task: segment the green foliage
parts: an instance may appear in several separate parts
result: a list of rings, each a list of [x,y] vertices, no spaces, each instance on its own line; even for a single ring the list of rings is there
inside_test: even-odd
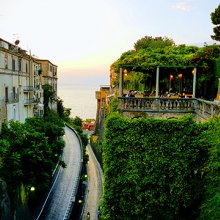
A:
[[[204,186],[204,179],[202,174],[204,171],[204,166],[207,162],[207,156],[208,142],[201,136],[205,128],[203,124],[197,124],[193,120],[191,116],[186,116],[180,119],[160,119],[142,118],[132,119],[126,118],[114,113],[108,116],[105,125],[105,140],[103,146],[104,174],[105,181],[104,186],[105,190],[102,205],[102,210],[104,219],[180,219],[195,219],[195,208],[198,204],[203,194]]]
[[[64,146],[64,143],[61,137],[64,133],[64,125],[60,118],[54,113],[49,111],[46,118],[28,118],[25,123],[22,124],[16,121],[12,121],[7,125],[3,125],[0,136],[0,175],[2,179],[4,179],[8,186],[10,197],[13,198],[12,203],[13,208],[17,200],[16,199],[16,192],[23,183],[27,191],[31,186],[35,186],[36,190],[36,195],[41,196],[48,188],[51,182],[53,171],[59,160],[59,156],[61,153]]]
[[[209,163],[207,167],[205,181],[206,179],[205,197],[204,201],[201,207],[201,212],[200,219],[204,220],[208,219],[211,220],[215,220],[219,219],[220,215],[220,117],[216,118],[213,118],[208,124],[208,128],[206,132],[204,134],[204,138],[211,144],[211,148],[209,150]]]
[[[71,113],[71,109],[69,108],[65,108],[63,105],[63,100],[59,98],[57,100],[57,112],[60,118],[65,121],[68,121]]]
[[[195,54],[198,49],[198,47],[192,46],[180,45],[178,46],[169,46],[158,48],[141,49],[136,51],[129,51],[125,53],[122,54],[122,55],[116,62],[112,64],[112,68],[116,71],[114,72],[119,72],[120,65],[121,66],[123,66],[131,70],[139,70],[147,72],[145,71],[155,68],[159,66],[167,66],[165,67],[174,66],[182,66],[182,67],[186,66],[193,65],[192,61]]]
[[[82,125],[82,119],[80,117],[76,116],[75,118],[71,118],[71,123],[77,126],[81,127]]]
[[[203,67],[202,71],[201,69],[200,71],[201,75],[202,73],[209,74],[208,77],[212,76],[213,72],[214,64],[216,59],[220,57],[220,45],[209,45],[211,46],[206,46],[201,48],[198,50],[193,58],[193,63],[197,66]]]
[[[52,143],[56,137],[59,137],[64,135],[64,131],[63,126],[64,128],[64,123],[62,119],[54,112],[50,110],[50,112],[49,110],[46,117],[45,115],[45,121],[46,123],[44,124],[45,130],[45,134],[48,138],[49,143]]]
[[[50,103],[55,100],[55,94],[56,94],[52,86],[48,84],[43,85],[42,87],[44,91],[44,114],[46,115],[49,108],[49,103]]]
[[[128,90],[140,90],[138,91],[143,90],[141,91],[145,90],[143,88],[143,83],[145,79],[146,81],[146,76],[141,72],[131,71],[128,75],[128,76],[124,78],[124,85],[125,83],[124,87]]]
[[[128,73],[128,76],[124,76],[124,89],[130,90],[132,89],[142,91],[146,90],[152,91],[156,81],[154,80],[156,69],[157,67],[161,67],[160,76],[160,82],[163,86],[168,87],[169,74],[173,72],[176,74],[179,72],[183,73],[184,77],[184,87],[192,93],[192,76],[191,72],[195,66],[197,69],[197,90],[196,92],[198,96],[203,97],[210,100],[214,98],[216,94],[216,80],[215,76],[218,72],[215,72],[215,62],[220,56],[220,45],[215,45],[205,46],[201,48],[194,46],[179,45],[177,46],[171,43],[170,45],[165,43],[163,46],[158,46],[165,41],[161,38],[158,40],[151,37],[146,37],[139,40],[137,46],[138,49],[124,52],[118,60],[113,63],[111,67],[115,73],[119,73],[120,68],[127,69]],[[119,82],[119,74],[116,74],[113,84],[118,86]],[[167,90],[170,88],[162,88],[162,90]],[[178,85],[178,83],[174,83],[174,85]]]
[[[119,102],[117,97],[111,97],[110,102],[109,109],[110,107],[109,112],[117,112],[118,110],[118,106]]]
[[[146,49],[152,49],[175,45],[175,44],[173,40],[166,37],[162,38],[164,37],[156,37],[154,38],[150,36],[146,36],[142,38],[137,41],[134,45],[135,50]]]
[[[220,4],[215,10],[215,11],[211,13],[211,20],[214,25],[217,25],[213,28],[214,34],[215,35],[211,35],[212,39],[219,41],[220,41]]]

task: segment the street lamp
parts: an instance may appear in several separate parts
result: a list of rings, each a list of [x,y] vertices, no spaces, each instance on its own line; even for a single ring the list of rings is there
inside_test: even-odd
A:
[[[30,191],[33,191],[31,192],[35,191],[35,187],[33,185],[30,189]]]
[[[174,78],[173,74],[170,74],[169,79],[169,93],[172,89],[172,82],[174,79]]]
[[[178,74],[179,82],[179,93],[182,94],[182,80],[183,74],[181,73]]]

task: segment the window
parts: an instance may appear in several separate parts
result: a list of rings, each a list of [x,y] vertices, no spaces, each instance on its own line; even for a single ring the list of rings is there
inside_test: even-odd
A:
[[[15,71],[15,59],[12,59],[12,71]]]
[[[13,99],[16,100],[16,89],[17,88],[13,87]]]
[[[5,87],[5,101],[8,102],[9,101],[8,92],[8,87]]]
[[[56,76],[57,72],[57,70],[55,66],[53,69],[53,76]]]
[[[22,69],[22,61],[23,60],[19,59],[18,64],[18,70],[21,71]]]

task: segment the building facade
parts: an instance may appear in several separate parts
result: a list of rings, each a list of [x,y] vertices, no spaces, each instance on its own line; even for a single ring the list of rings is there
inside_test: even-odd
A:
[[[6,41],[0,38],[0,127],[3,122],[7,122],[11,120],[15,120],[21,122],[21,123],[25,122],[25,119],[30,117],[43,115],[43,92],[41,78],[41,63],[18,46],[18,41],[13,44]]]
[[[41,77],[42,85],[46,85],[47,84],[51,86],[54,92],[55,96],[54,98],[56,99],[57,97],[57,65],[54,64],[48,60],[46,60],[38,59],[37,62],[39,62],[41,66]],[[57,110],[57,106],[56,101],[52,101],[49,103],[49,107],[54,110],[56,111]]]
[[[104,130],[101,128],[103,125],[103,124],[107,111],[107,101],[110,94],[110,86],[106,85],[107,86],[101,86],[99,91],[96,91],[96,95],[97,105],[96,120],[95,127],[95,132],[96,134],[100,132],[97,130]]]

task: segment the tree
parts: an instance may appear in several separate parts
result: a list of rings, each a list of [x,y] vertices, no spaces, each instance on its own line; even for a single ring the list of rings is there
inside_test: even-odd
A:
[[[50,103],[55,100],[55,92],[52,86],[48,84],[46,84],[42,86],[44,91],[44,114],[46,115],[49,108],[49,103]]]
[[[134,45],[134,47],[136,51],[141,49],[145,49],[152,48],[152,49],[168,46],[174,46],[175,44],[173,40],[166,37],[156,37],[154,38],[150,36],[146,36],[142,38],[137,41]]]
[[[214,35],[211,35],[212,39],[217,40],[215,41],[220,41],[220,4],[215,10],[215,11],[211,13],[211,20],[214,25],[216,25],[213,29]]]
[[[57,112],[60,118],[64,120],[64,121],[68,121],[71,113],[71,109],[69,108],[65,108],[63,104],[63,100],[59,98],[57,100]]]
[[[213,220],[219,219],[220,213],[220,174],[219,176],[220,170],[220,117],[215,117],[217,118],[212,118],[208,123],[208,128],[206,132],[204,132],[204,139],[205,139],[209,142],[211,146],[209,150],[209,159],[208,163],[206,167],[206,171],[205,175],[206,185],[204,195],[204,199],[201,206],[201,214],[199,219],[202,220],[208,219]]]

